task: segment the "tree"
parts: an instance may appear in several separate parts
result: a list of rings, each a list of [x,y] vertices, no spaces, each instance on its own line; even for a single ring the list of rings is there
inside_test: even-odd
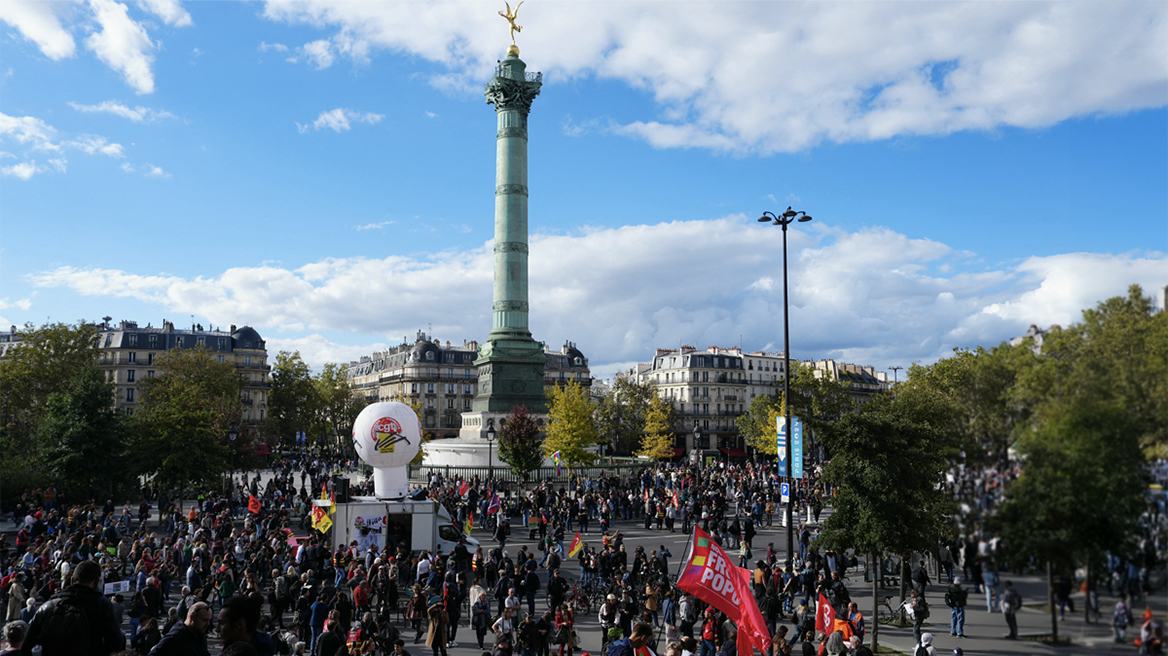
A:
[[[306,431],[313,435],[319,435],[323,425],[319,411],[321,403],[318,387],[312,378],[311,371],[298,352],[279,351],[271,373],[271,389],[268,399],[268,416],[265,422],[265,432],[285,444],[293,444],[296,431]]]
[[[559,450],[561,460],[569,466],[591,465],[595,461],[596,455],[592,449],[599,443],[600,439],[593,416],[593,408],[587,393],[579,383],[573,381],[565,386],[548,386],[545,391],[549,402],[548,410],[549,420],[546,431],[547,436],[542,447],[544,455],[549,456]]]
[[[135,431],[130,451],[138,471],[157,477],[169,487],[184,487],[189,484],[204,484],[217,480],[228,469],[235,452],[246,445],[246,434],[240,431],[243,438],[228,446],[226,436],[233,425],[239,432],[242,414],[241,390],[246,381],[230,362],[218,362],[211,350],[203,348],[169,350],[154,361],[159,374],[140,382],[141,407],[134,417]]]
[[[882,552],[901,554],[904,563],[914,551],[926,552],[934,548],[946,529],[950,502],[941,482],[947,462],[940,446],[944,437],[933,426],[914,420],[909,409],[887,394],[870,402],[858,413],[845,415],[835,430],[825,433],[825,444],[834,456],[825,468],[823,480],[836,487],[832,514],[825,522],[818,544],[841,553],[850,547],[867,554],[878,564]],[[877,617],[877,577],[873,578],[873,618]],[[872,649],[877,652],[878,623],[873,622]]]
[[[319,411],[319,422],[331,432],[335,443],[339,445],[348,444],[356,417],[364,406],[364,402],[355,395],[342,366],[332,363],[326,363],[320,373],[314,380]]]
[[[653,394],[648,410],[645,414],[641,444],[637,455],[657,460],[663,460],[674,456],[673,435],[670,427],[668,405],[660,396]]]
[[[1017,563],[1033,559],[1046,564],[1053,639],[1059,639],[1053,601],[1055,570],[1066,571],[1080,565],[1099,567],[1105,553],[1129,553],[1137,549],[1132,541],[1143,504],[1146,481],[1143,466],[1146,458],[1158,457],[1165,450],[1165,362],[1168,349],[1168,319],[1134,284],[1126,297],[1114,297],[1083,313],[1083,322],[1047,334],[1040,353],[1019,375],[1010,398],[1030,411],[1030,421],[1019,427],[1017,448],[1024,465],[1020,477],[1005,489],[1005,501],[991,523],[1002,534],[1005,553]]]
[[[66,391],[49,395],[46,405],[46,414],[39,426],[39,441],[44,472],[49,475],[58,487],[71,492],[78,498],[111,497],[114,487],[133,483],[133,474],[127,465],[125,416],[115,411],[115,389],[113,384],[106,383],[103,372],[93,364],[73,379]]]
[[[828,378],[817,376],[813,368],[792,360],[791,365],[792,376],[790,384],[792,400],[792,416],[800,418],[808,432],[818,436],[830,430],[843,415],[853,409],[853,403],[847,390],[849,384]],[[766,454],[777,455],[777,419],[784,416],[784,401],[782,389],[771,395],[760,395],[753,399],[746,414],[736,419],[739,431],[749,445]]]
[[[27,323],[21,332],[22,341],[10,350],[0,364],[0,388],[3,392],[4,413],[0,434],[0,473],[6,492],[43,484],[44,471],[37,459],[40,453],[37,441],[38,427],[45,416],[49,396],[54,393],[69,392],[81,373],[92,367],[99,357],[96,326],[80,322],[76,324],[50,323],[39,328]]]
[[[612,387],[596,407],[594,417],[598,432],[614,453],[630,454],[640,446],[645,422],[645,415],[648,410],[651,399],[656,396],[656,390],[650,382],[639,383],[627,374],[618,374],[615,378]]]
[[[525,478],[530,472],[539,468],[543,461],[543,455],[539,447],[543,439],[541,432],[525,405],[513,407],[501,429],[498,436],[499,442],[498,449],[500,459],[507,463],[516,473]]]
[[[977,464],[1004,460],[1016,427],[1025,422],[1030,410],[1010,397],[1020,371],[1033,364],[1035,356],[1027,345],[1012,346],[1005,342],[994,348],[954,349],[954,355],[927,366],[915,364],[910,368],[905,382],[897,387],[896,394],[909,405],[919,421],[927,421],[943,429],[949,458]]]

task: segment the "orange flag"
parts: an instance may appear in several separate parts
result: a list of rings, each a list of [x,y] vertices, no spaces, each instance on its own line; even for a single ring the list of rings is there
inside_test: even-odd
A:
[[[259,514],[262,508],[262,505],[259,499],[253,495],[250,495],[248,506],[248,511],[254,513]]]

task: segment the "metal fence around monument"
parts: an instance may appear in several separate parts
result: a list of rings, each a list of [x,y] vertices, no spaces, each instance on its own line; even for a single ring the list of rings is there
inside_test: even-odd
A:
[[[437,473],[447,479],[455,478],[472,479],[476,477],[481,480],[491,476],[498,480],[510,483],[523,483],[538,484],[544,482],[562,483],[567,484],[576,476],[595,479],[603,475],[609,477],[625,477],[635,475],[642,469],[651,465],[652,461],[621,461],[597,464],[590,467],[567,468],[563,466],[557,476],[557,467],[542,467],[531,472],[524,477],[504,465],[489,468],[484,466],[471,467],[410,465],[409,476],[411,482],[422,483],[428,482],[431,473]]]

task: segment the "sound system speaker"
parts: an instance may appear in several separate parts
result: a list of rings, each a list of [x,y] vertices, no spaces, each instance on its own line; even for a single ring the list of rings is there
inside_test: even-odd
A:
[[[332,480],[335,497],[337,503],[349,503],[351,500],[349,490],[349,479],[344,476],[333,476]]]

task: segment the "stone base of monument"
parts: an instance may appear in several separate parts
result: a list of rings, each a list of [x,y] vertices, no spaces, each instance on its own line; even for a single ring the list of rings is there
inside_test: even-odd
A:
[[[498,467],[500,471],[509,469],[508,465],[499,458],[498,443],[490,444],[486,439],[470,438],[431,440],[425,444],[422,467]],[[543,467],[555,467],[551,460],[545,457]]]

